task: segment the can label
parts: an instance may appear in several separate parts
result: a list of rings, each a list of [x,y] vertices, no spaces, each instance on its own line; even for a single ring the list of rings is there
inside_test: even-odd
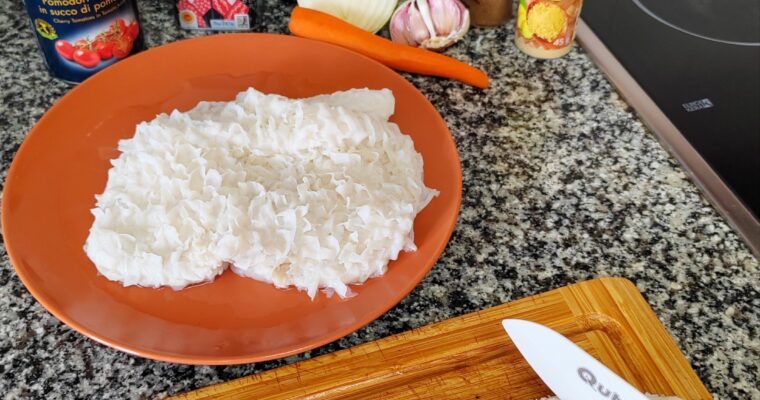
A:
[[[220,30],[250,30],[254,21],[257,16],[256,2],[261,0],[181,0],[177,2],[177,7],[180,26],[185,29]]]
[[[142,50],[142,40],[134,0],[26,0],[26,6],[43,56],[50,71],[55,77],[72,82],[80,82],[96,72],[137,51]]]
[[[559,50],[564,49],[571,45],[575,35],[576,22],[582,6],[582,0],[519,0],[516,33],[517,38],[525,42],[529,46],[537,49],[552,50]]]

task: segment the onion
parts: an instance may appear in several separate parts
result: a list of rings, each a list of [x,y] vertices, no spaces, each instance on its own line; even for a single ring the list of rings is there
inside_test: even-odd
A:
[[[373,0],[369,1],[349,0],[298,0],[298,5],[305,8],[309,8],[329,14],[341,19],[351,24],[370,32],[375,33],[381,29],[389,20],[397,4],[397,0]]]

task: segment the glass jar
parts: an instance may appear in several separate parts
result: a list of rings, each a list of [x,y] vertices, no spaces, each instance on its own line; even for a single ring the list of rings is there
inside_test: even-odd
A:
[[[559,58],[568,53],[572,48],[577,20],[579,16],[583,0],[519,0],[518,13],[516,21],[515,43],[523,52],[531,56],[544,59]]]
[[[504,24],[511,18],[512,14],[513,0],[462,0],[469,10],[471,23],[476,26],[481,26],[485,27],[494,26],[499,26]]]

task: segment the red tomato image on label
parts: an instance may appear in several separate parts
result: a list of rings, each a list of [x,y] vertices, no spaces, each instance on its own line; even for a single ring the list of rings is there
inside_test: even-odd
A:
[[[127,25],[125,21],[123,20],[124,19],[118,18],[115,24],[118,29],[118,33],[124,34],[127,30]]]
[[[103,61],[113,58],[120,59],[124,58],[132,52],[134,42],[139,35],[139,25],[137,21],[133,21],[128,24],[120,18],[111,23],[107,30],[100,33],[93,39],[87,38],[78,39],[72,44],[65,40],[60,40],[55,43],[56,49],[61,56],[78,64],[86,68],[94,68]]]
[[[80,65],[86,68],[92,68],[98,65],[101,60],[97,52],[91,50],[85,49],[76,49],[73,54],[73,59]]]
[[[74,46],[69,42],[65,40],[57,40],[55,43],[55,48],[59,55],[68,60],[73,60]]]
[[[88,40],[84,39],[78,39],[73,45],[73,47],[76,49],[89,49],[90,47],[90,43]]]
[[[128,37],[124,36],[116,39],[113,43],[113,56],[117,58],[117,59],[121,59],[127,56],[131,51],[133,46],[133,42]]]
[[[113,58],[113,51],[114,47],[113,43],[109,42],[102,42],[100,41],[95,43],[94,48],[101,60],[107,60]]]
[[[139,33],[139,25],[137,21],[131,21],[133,22],[128,25],[127,30],[128,36],[129,36],[131,40],[134,40],[138,37]]]

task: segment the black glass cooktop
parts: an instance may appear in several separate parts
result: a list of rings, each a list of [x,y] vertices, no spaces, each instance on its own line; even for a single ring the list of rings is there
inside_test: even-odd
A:
[[[583,5],[582,18],[590,28],[691,144],[756,217],[760,217],[760,0],[586,0]]]

